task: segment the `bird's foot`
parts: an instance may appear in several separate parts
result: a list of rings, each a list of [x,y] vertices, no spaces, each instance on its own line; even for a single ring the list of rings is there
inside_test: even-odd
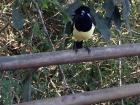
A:
[[[97,45],[93,45],[92,47],[99,47]]]
[[[73,49],[75,52],[76,54],[78,51],[79,50],[75,47],[73,47]]]
[[[89,47],[85,47],[86,51],[88,51],[88,55],[91,51]]]
[[[75,53],[79,52],[78,51],[78,49],[74,49]]]

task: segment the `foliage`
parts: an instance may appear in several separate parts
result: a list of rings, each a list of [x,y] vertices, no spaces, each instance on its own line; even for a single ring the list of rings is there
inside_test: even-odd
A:
[[[0,54],[4,56],[9,55],[13,55],[29,53],[49,51],[55,50],[70,49],[72,48],[73,41],[71,38],[70,31],[67,23],[70,19],[74,9],[78,7],[82,3],[89,5],[92,11],[92,15],[96,22],[96,28],[93,39],[88,41],[88,45],[105,46],[113,45],[117,45],[121,43],[133,43],[140,42],[140,23],[139,19],[140,13],[138,12],[140,8],[140,2],[133,0],[122,0],[122,2],[117,2],[114,0],[81,0],[81,2],[78,0],[73,4],[68,5],[67,0],[3,0],[0,3]],[[131,57],[129,58],[122,58],[121,60],[122,64],[120,69],[120,60],[117,59],[83,63],[77,64],[69,64],[53,66],[44,67],[33,69],[31,69],[32,73],[30,73],[24,70],[16,71],[4,71],[0,73],[0,103],[7,105],[14,103],[18,103],[32,99],[42,99],[48,97],[63,95],[80,92],[93,90],[103,88],[111,87],[120,85],[120,79],[123,85],[130,83],[136,83],[140,81],[139,75],[140,65],[139,57]],[[138,96],[136,97],[129,97],[124,99],[124,104],[132,105],[136,105],[140,100]],[[107,105],[119,105],[123,102],[120,100],[111,101],[102,103],[102,104]],[[42,23],[37,7],[35,4],[36,1],[42,14],[44,23]],[[44,31],[44,26],[45,25],[48,32],[48,36]],[[23,94],[25,90],[28,94]],[[111,39],[109,40],[103,40],[105,39]],[[31,76],[33,78],[27,78]],[[30,91],[26,91],[28,88]],[[26,89],[23,88],[27,86]]]

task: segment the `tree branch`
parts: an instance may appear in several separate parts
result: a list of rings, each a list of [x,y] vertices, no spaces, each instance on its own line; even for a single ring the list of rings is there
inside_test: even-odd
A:
[[[59,97],[52,98],[48,99],[35,101],[22,103],[20,104],[14,104],[17,105],[89,105],[91,104],[100,102],[105,101],[116,99],[125,98],[123,97],[131,96],[140,95],[140,83],[136,83],[138,84],[132,84],[124,86],[111,88],[103,89],[92,91],[76,94],[70,95]]]
[[[71,50],[65,50],[59,51],[47,52],[31,54],[22,55],[8,56],[0,57],[0,70],[7,70],[28,68],[41,67],[41,66],[54,65],[70,63],[86,62],[88,61],[99,60],[108,59],[124,57],[131,56],[139,56],[140,54],[140,43],[135,43],[137,44],[128,44],[116,46],[106,47],[91,47],[90,49],[91,51],[88,55],[88,53],[85,49],[81,49],[76,53],[75,51]]]

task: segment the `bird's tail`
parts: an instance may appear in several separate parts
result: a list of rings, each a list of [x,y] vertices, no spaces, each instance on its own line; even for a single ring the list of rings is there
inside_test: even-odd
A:
[[[79,49],[83,47],[83,41],[75,41],[73,47],[73,49]]]

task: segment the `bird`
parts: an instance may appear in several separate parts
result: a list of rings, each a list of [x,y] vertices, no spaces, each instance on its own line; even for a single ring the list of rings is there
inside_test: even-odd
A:
[[[88,40],[88,39],[92,38],[93,33],[95,29],[95,22],[94,18],[91,17],[90,8],[88,6],[82,5],[74,11],[74,14],[72,20],[72,38],[74,41],[73,48],[77,53],[78,49],[84,48],[83,47],[83,42]],[[87,47],[84,47],[88,50],[89,53],[90,51],[91,50]]]

